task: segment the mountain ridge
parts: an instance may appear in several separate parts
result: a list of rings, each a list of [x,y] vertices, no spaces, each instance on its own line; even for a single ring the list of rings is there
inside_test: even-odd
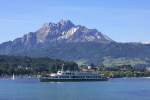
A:
[[[150,59],[150,45],[148,44],[132,43],[120,43],[113,40],[107,36],[106,36],[100,32],[96,29],[88,29],[87,27],[73,24],[70,20],[62,20],[57,23],[48,23],[44,24],[41,28],[34,32],[30,32],[22,37],[16,39],[12,41],[10,41],[0,44],[0,55],[11,55],[37,57],[43,57],[56,58],[65,60],[78,61],[83,60],[87,62],[85,63],[93,63],[98,64],[103,62],[104,58],[121,58],[123,57],[132,59],[137,58],[141,59]],[[150,61],[148,60],[146,62],[150,63]]]
[[[95,29],[88,29],[88,28],[84,26],[78,25],[73,24],[70,20],[62,20],[57,23],[48,23],[44,24],[41,28],[34,32],[30,32],[26,34],[22,37],[14,39],[12,42],[15,42],[19,41],[25,44],[25,45],[32,44],[36,43],[34,44],[49,42],[110,42],[114,41],[107,36],[102,34],[102,33]]]

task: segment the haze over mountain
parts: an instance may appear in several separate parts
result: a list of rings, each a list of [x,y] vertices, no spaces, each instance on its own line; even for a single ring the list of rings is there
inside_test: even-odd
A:
[[[150,44],[130,43],[117,43],[107,36],[103,34],[99,31],[95,29],[90,29],[84,26],[78,25],[73,24],[70,20],[61,20],[60,22],[56,23],[48,23],[44,24],[41,28],[34,32],[29,32],[31,33],[26,34],[22,37],[16,39],[12,41],[10,41],[0,44],[0,54],[3,55],[15,55],[20,56],[41,57],[45,57],[56,58],[66,60],[71,60],[76,61],[82,63],[92,63],[99,64],[103,62],[105,62],[111,59],[123,59],[127,61],[126,59],[130,59],[133,61],[138,61],[138,63],[145,64],[149,64],[150,62]],[[140,61],[139,63],[140,59],[142,59],[141,62]]]

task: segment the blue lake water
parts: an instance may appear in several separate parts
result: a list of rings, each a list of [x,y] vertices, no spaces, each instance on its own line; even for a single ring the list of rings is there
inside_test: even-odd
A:
[[[35,79],[21,79],[11,80],[1,79],[0,82],[0,100],[150,100],[150,79],[142,78],[133,78],[129,79],[113,79],[108,81],[102,82],[78,82],[58,83],[42,83]]]

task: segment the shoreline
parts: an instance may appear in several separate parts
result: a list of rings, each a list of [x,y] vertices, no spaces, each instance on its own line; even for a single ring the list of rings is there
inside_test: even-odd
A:
[[[12,79],[12,76],[8,76],[10,77],[0,77],[0,80],[7,79],[5,80],[9,80],[22,79],[39,79],[39,77],[37,76],[15,76],[15,79]],[[117,77],[113,78],[109,78],[108,81],[114,79],[133,79],[138,78],[136,79],[140,78],[139,79],[141,78],[150,79],[150,77]]]

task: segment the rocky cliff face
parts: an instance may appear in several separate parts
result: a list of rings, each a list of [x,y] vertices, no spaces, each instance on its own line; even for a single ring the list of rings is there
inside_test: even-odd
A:
[[[113,41],[109,38],[105,36],[100,32],[99,32],[95,29],[89,29],[83,26],[78,25],[74,25],[71,21],[68,20],[66,21],[63,20],[61,21],[56,24],[54,23],[44,24],[44,26],[36,32],[37,36],[37,39],[38,43],[43,43],[47,41],[50,42],[110,42]]]
[[[74,25],[71,21],[67,20],[61,20],[60,22],[56,23],[48,23],[44,24],[41,28],[34,32],[31,32],[27,34],[20,38],[18,38],[13,41],[12,40],[12,44],[20,44],[28,46],[28,45],[32,45],[48,43],[61,42],[69,42],[67,43],[76,42],[112,42],[112,40],[108,37],[102,34],[102,33],[95,29],[89,29],[84,26],[78,25]]]

